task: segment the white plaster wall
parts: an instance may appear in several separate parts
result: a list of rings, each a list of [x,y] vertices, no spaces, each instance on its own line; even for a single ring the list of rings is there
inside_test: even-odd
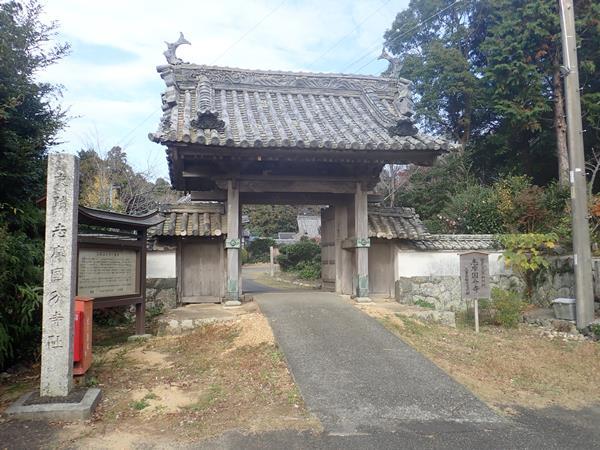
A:
[[[397,249],[396,270],[395,279],[402,277],[425,276],[459,276],[459,255],[467,252],[437,251],[418,251]],[[503,261],[499,260],[500,252],[489,252],[489,260],[490,276],[509,273],[505,267]]]
[[[176,278],[176,251],[155,251],[153,252],[147,252],[147,258],[146,262],[147,266],[146,278]]]

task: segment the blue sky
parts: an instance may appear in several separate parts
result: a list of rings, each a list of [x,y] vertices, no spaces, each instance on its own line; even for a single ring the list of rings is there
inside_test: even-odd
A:
[[[156,130],[160,116],[160,95],[165,86],[154,68],[163,63],[164,41],[176,40],[180,30],[193,45],[179,47],[178,56],[188,62],[255,69],[293,70],[379,74],[387,67],[386,61],[374,61],[381,51],[383,33],[391,25],[396,13],[407,7],[408,0],[211,0],[158,2],[137,0],[115,1],[48,0],[45,5],[45,20],[56,20],[59,25],[59,39],[71,43],[72,49],[70,55],[41,75],[44,80],[62,84],[64,89],[63,105],[69,108],[71,119],[67,128],[60,137],[63,142],[56,150],[74,152],[91,145],[102,153],[117,144],[124,148],[132,165],[152,178],[168,176],[164,147],[148,141],[147,134]]]

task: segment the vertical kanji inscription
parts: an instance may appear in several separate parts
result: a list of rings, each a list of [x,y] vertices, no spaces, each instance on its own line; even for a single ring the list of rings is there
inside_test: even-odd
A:
[[[46,204],[46,222],[43,309],[43,326],[40,395],[58,397],[68,395],[72,387],[73,345],[73,329],[76,261],[79,163],[75,156],[66,154],[50,154],[48,160],[48,174]]]

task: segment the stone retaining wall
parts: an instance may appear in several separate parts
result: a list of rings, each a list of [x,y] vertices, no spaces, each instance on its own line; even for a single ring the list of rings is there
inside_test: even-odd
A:
[[[169,310],[175,308],[177,305],[177,278],[146,278],[146,308],[160,308],[163,310]]]
[[[431,275],[425,276],[399,277],[395,283],[395,298],[398,302],[406,304],[414,304],[423,301],[434,305],[436,310],[457,311],[466,308],[466,303],[461,297],[460,280],[459,276],[448,275],[442,276]],[[532,302],[541,306],[548,306],[554,298],[567,297],[574,298],[575,284],[571,257],[562,257],[553,259],[549,268],[538,278]],[[522,290],[524,286],[520,278],[509,271],[505,273],[490,276],[491,286],[505,289]],[[597,291],[596,296],[600,295]]]

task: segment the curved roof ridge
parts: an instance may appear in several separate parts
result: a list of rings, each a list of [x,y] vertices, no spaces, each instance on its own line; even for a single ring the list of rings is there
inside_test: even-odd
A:
[[[157,66],[157,71],[160,72],[175,68],[198,70],[204,69],[209,70],[222,70],[258,74],[271,75],[304,76],[334,78],[345,78],[371,80],[378,80],[394,82],[400,82],[404,84],[412,84],[410,80],[400,77],[390,77],[382,75],[359,74],[335,72],[320,72],[297,70],[258,69],[243,68],[239,67],[225,66],[205,64],[187,63],[182,63],[176,65],[166,64]]]

